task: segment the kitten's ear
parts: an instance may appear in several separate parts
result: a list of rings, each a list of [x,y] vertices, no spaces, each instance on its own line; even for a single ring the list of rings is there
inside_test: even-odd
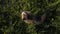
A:
[[[41,17],[41,22],[44,22],[47,16],[46,12],[45,15],[44,13]]]

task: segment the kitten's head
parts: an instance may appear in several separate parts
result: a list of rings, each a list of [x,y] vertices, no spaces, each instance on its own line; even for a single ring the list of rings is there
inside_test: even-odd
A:
[[[31,12],[25,11],[24,10],[21,14],[22,21],[23,20],[25,20],[32,19],[32,15]]]

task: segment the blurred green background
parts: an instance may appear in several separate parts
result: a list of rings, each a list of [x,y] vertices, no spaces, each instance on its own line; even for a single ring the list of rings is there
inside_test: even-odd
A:
[[[0,0],[0,34],[60,34],[60,0]],[[23,10],[29,11],[33,13],[33,15],[38,16],[44,14],[42,13],[47,13],[48,14],[47,17],[49,18],[45,18],[48,20],[46,20],[46,24],[50,23],[48,24],[51,25],[49,28],[39,27],[43,25],[38,26],[32,25],[33,24],[29,25],[27,24],[22,21],[21,16],[22,15],[20,15]]]

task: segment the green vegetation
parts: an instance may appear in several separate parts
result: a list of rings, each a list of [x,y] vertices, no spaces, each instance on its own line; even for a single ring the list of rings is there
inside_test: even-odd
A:
[[[1,33],[6,34],[60,34],[60,0],[0,0],[0,34],[3,34]],[[21,15],[20,15],[22,10],[25,10],[30,11],[36,16],[42,15],[43,13],[47,13],[48,15],[48,17],[45,24],[42,25],[44,25],[49,24],[47,25],[52,25],[48,28],[43,28],[45,27],[41,25],[37,26],[39,25],[31,25],[33,24],[29,25],[25,23],[21,20]],[[41,27],[40,28],[40,26],[41,26]]]

